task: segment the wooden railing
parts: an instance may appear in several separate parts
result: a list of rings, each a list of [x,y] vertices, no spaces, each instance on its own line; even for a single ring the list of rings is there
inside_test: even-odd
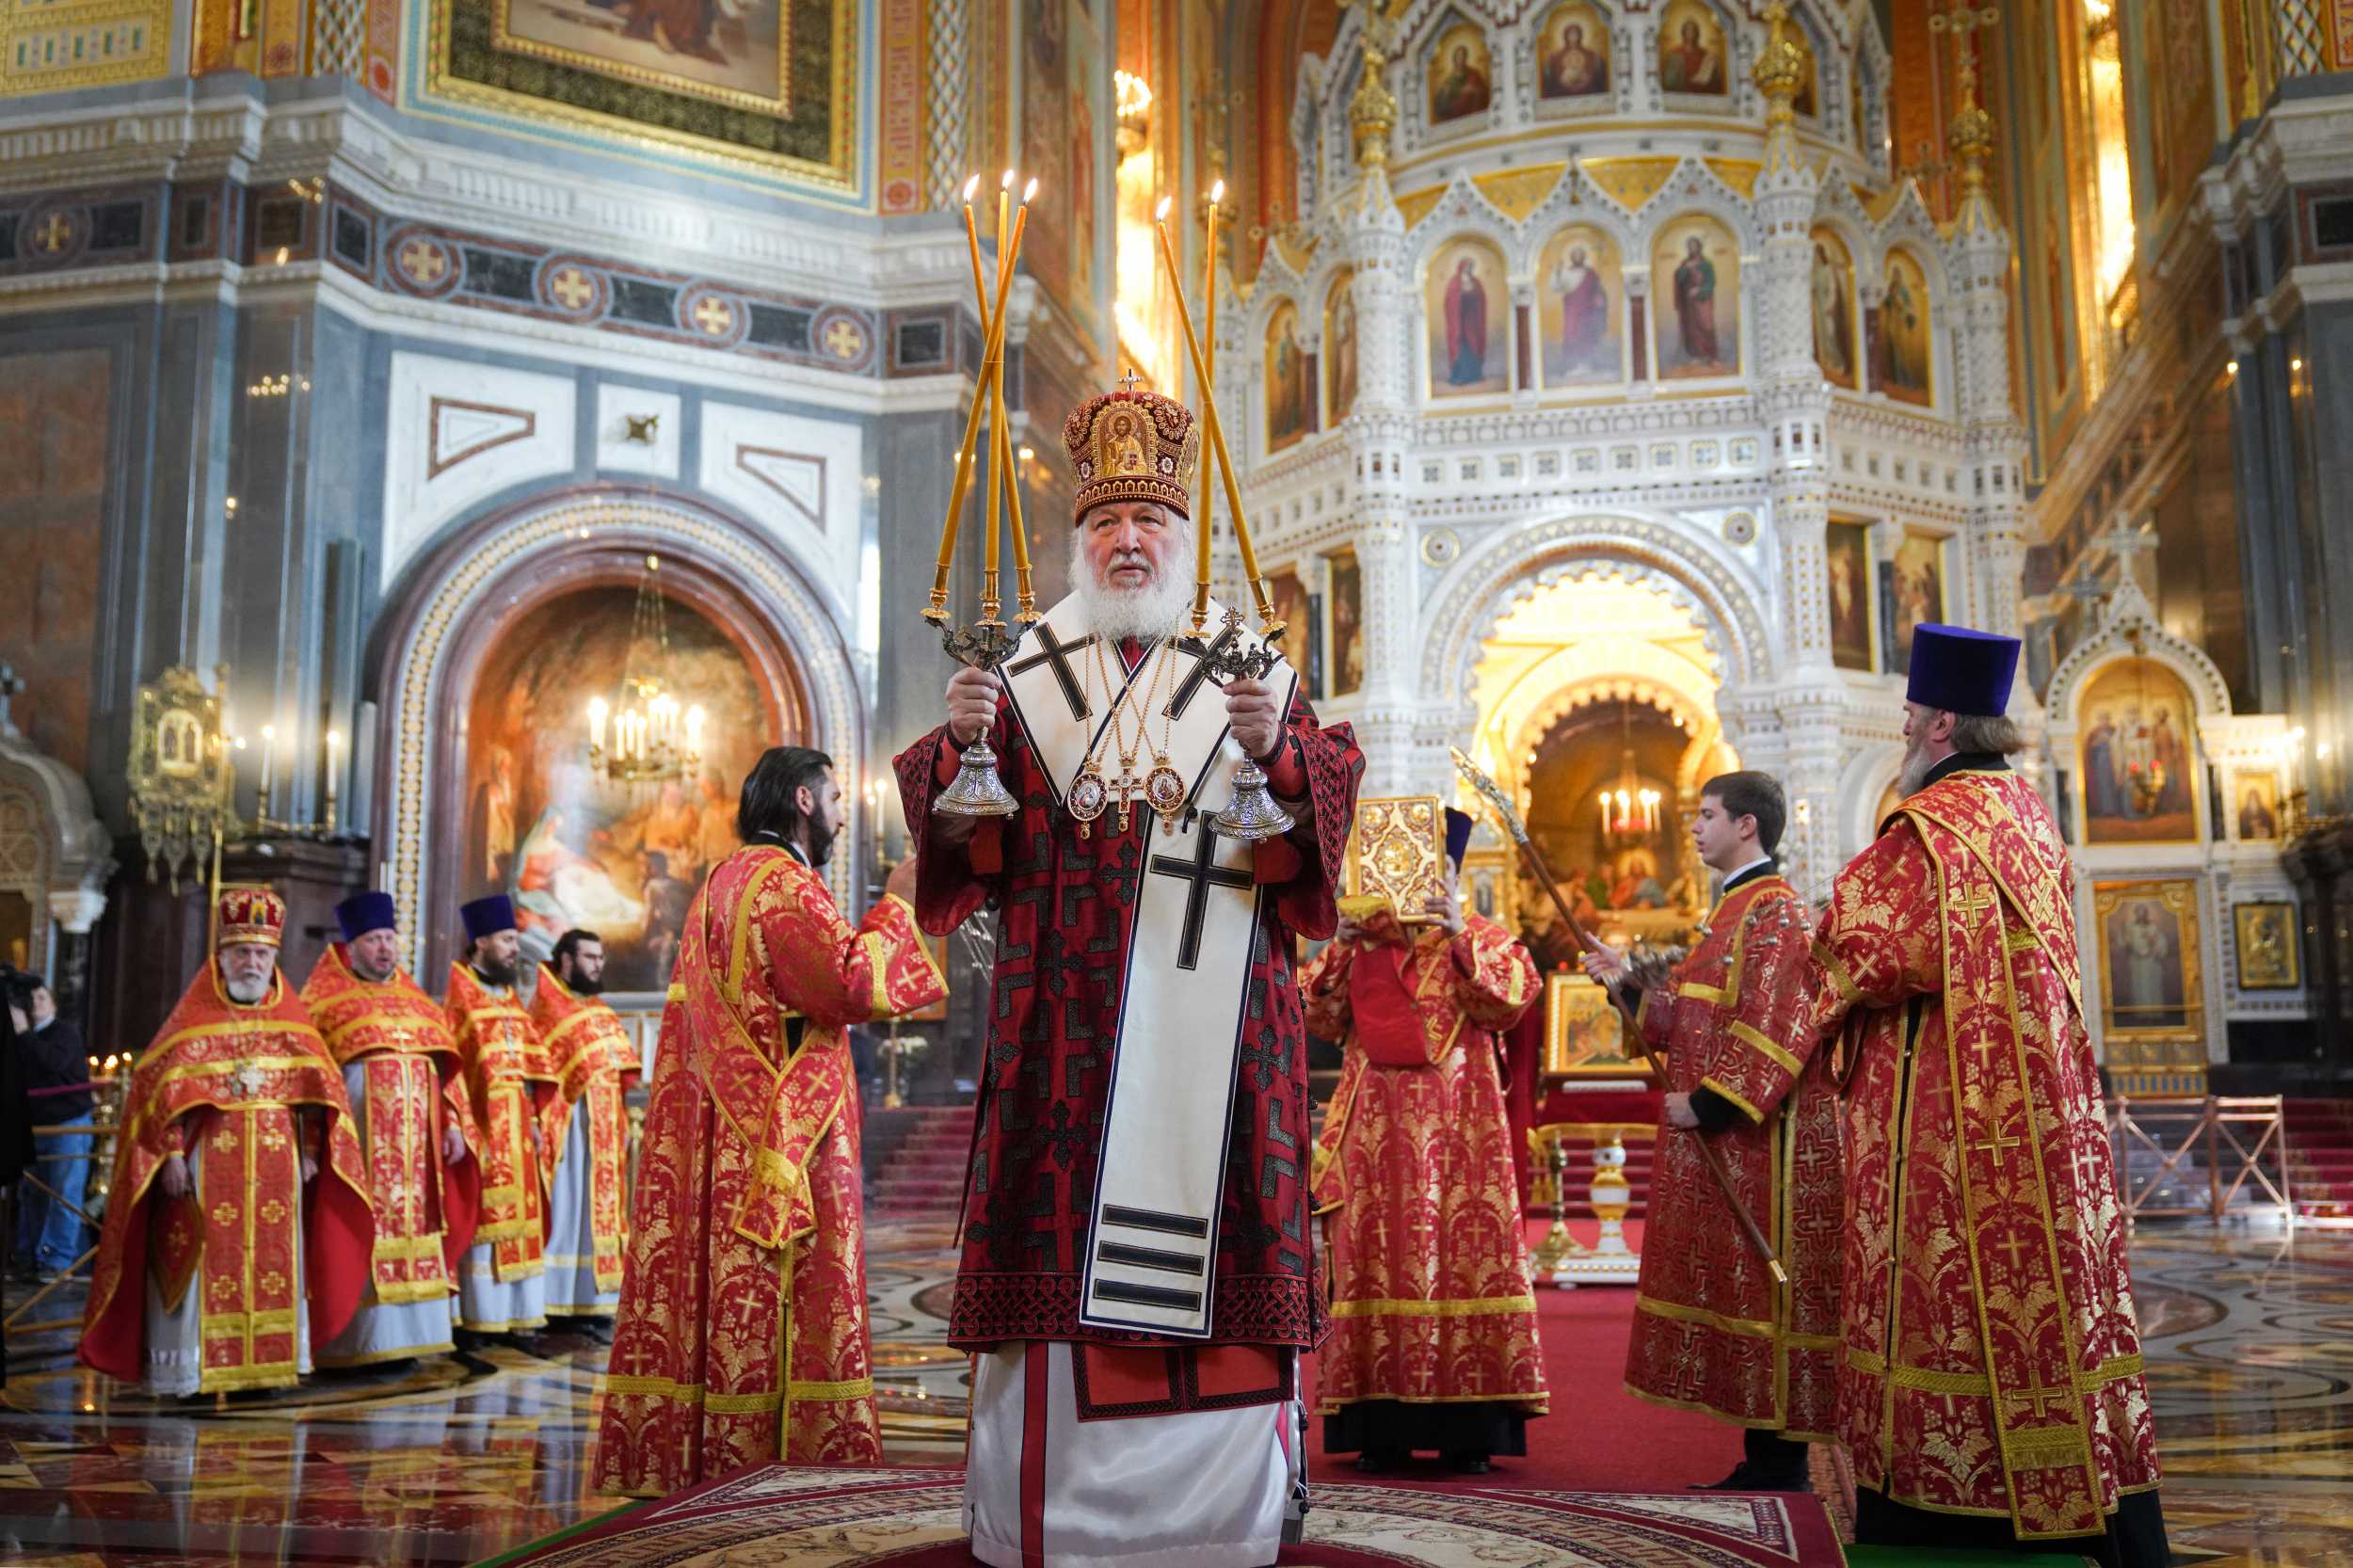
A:
[[[2287,1224],[2294,1225],[2282,1096],[2130,1096],[2117,1094],[2108,1099],[2110,1131],[2120,1193],[2129,1224],[2144,1218],[2205,1216],[2217,1224],[2249,1184],[2281,1208]],[[2137,1175],[2132,1158],[2137,1150],[2155,1156],[2155,1171]],[[2184,1201],[2203,1185],[2203,1201]],[[2277,1182],[2264,1167],[2267,1160],[2278,1168]]]

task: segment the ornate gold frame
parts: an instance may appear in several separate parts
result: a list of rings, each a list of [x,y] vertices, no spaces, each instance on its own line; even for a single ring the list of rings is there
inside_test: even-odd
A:
[[[2121,1093],[2145,1093],[2205,1071],[2205,1000],[2202,989],[2198,882],[2187,877],[2093,884],[2094,919],[2098,931],[2102,997],[2103,1063]],[[2181,935],[2180,970],[2183,1025],[2140,1027],[2116,1021],[2112,986],[2113,962],[2108,935],[2109,918],[2124,900],[2154,898],[2178,920]]]
[[[1430,923],[1433,918],[1422,911],[1427,898],[1443,895],[1446,888],[1444,805],[1435,795],[1368,798],[1359,801],[1355,822],[1348,842],[1345,871],[1345,893],[1348,900],[1380,901],[1387,904],[1401,925]]]
[[[1581,972],[1547,976],[1545,994],[1545,1041],[1542,1073],[1548,1079],[1650,1079],[1648,1063],[1626,1057],[1623,1018],[1602,987]]]
[[[554,61],[596,73],[635,82],[753,111],[787,116],[792,112],[791,75],[792,33],[791,0],[777,0],[778,46],[777,58],[778,92],[772,98],[718,87],[688,77],[631,65],[576,50],[518,36],[510,28],[510,13],[514,0],[493,0],[493,40],[499,49]]]
[[[760,188],[771,188],[779,174],[824,190],[864,195],[867,207],[873,205],[873,192],[859,193],[858,132],[863,106],[859,98],[859,8],[854,0],[830,0],[831,96],[827,156],[824,162],[727,144],[708,137],[616,115],[559,104],[458,77],[450,69],[452,0],[428,0],[423,93],[403,90],[401,108],[429,116],[436,102],[488,113],[523,126],[555,127],[614,139],[625,145],[673,150],[720,168],[760,176]]]
[[[2236,987],[2242,991],[2271,990],[2294,990],[2301,988],[2300,953],[2301,926],[2297,905],[2292,902],[2272,900],[2242,903],[2233,905]],[[2282,979],[2249,981],[2247,952],[2249,917],[2263,911],[2282,911],[2285,915],[2289,941],[2284,951],[2285,965]]]

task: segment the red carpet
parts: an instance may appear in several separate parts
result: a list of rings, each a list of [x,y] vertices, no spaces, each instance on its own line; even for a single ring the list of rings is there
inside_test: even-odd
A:
[[[1639,1488],[1660,1491],[1718,1480],[1742,1457],[1740,1432],[1699,1415],[1654,1406],[1624,1392],[1624,1370],[1632,1324],[1634,1288],[1629,1286],[1537,1289],[1540,1333],[1551,1399],[1550,1415],[1528,1423],[1528,1457],[1498,1459],[1486,1478],[1453,1477],[1431,1455],[1391,1478],[1417,1484],[1601,1491]],[[1320,1481],[1354,1478],[1354,1455],[1328,1456],[1321,1447],[1321,1422],[1314,1412],[1314,1357],[1305,1369],[1310,1419],[1310,1477]],[[1571,1235],[1591,1246],[1597,1226],[1571,1219]],[[1627,1224],[1630,1244],[1641,1247],[1641,1224]],[[1530,1223],[1530,1248],[1543,1238],[1546,1226]]]
[[[2339,1222],[2353,1220],[2353,1100],[2287,1098],[2283,1107],[2291,1199],[2299,1219]]]

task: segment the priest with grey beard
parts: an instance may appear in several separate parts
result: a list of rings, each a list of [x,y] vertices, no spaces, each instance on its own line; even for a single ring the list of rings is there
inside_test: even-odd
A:
[[[1132,390],[1089,399],[1064,430],[1075,474],[1072,594],[1026,631],[1000,676],[964,669],[947,685],[943,724],[898,759],[897,771],[918,863],[917,920],[936,935],[987,907],[998,928],[992,1001],[949,1339],[976,1356],[964,1515],[975,1556],[1000,1568],[1097,1564],[1245,1568],[1272,1562],[1305,1505],[1298,1356],[1321,1330],[1308,1224],[1309,1104],[1295,944],[1332,933],[1362,760],[1346,727],[1320,727],[1288,664],[1220,686],[1189,631],[1195,532],[1188,520],[1199,437],[1190,411],[1171,399]],[[979,821],[932,810],[984,729],[1017,814]],[[1277,837],[1250,842],[1216,827],[1244,755],[1257,762],[1294,825]],[[1212,603],[1209,637],[1254,650],[1257,635]]]

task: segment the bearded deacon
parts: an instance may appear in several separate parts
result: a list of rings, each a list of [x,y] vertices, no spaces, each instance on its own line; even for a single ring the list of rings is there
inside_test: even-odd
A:
[[[1311,1283],[1306,1167],[1312,1143],[1294,936],[1330,935],[1362,760],[1346,728],[1320,728],[1287,664],[1220,688],[1175,635],[1190,609],[1188,498],[1199,435],[1182,405],[1145,392],[1096,396],[1071,415],[1064,435],[1078,478],[1070,596],[1027,631],[999,679],[967,668],[949,683],[946,723],[898,758],[902,796],[921,868],[918,912],[927,931],[946,932],[985,905],[997,912],[994,997],[950,1324],[951,1343],[977,1352],[965,1512],[975,1554],[991,1565],[1159,1561],[1181,1546],[1197,1568],[1272,1562],[1299,1466],[1296,1355],[1320,1328]],[[984,728],[995,732],[1017,814],[978,824],[931,808]],[[1242,755],[1258,759],[1294,828],[1255,844],[1216,830]],[[1258,640],[1212,604],[1214,636],[1250,649]]]
[[[291,1385],[312,1367],[313,1346],[334,1338],[350,1320],[366,1279],[372,1233],[369,1191],[344,1082],[295,989],[276,970],[286,905],[265,888],[228,887],[216,901],[214,953],[135,1065],[78,1354],[85,1365],[163,1396],[206,1395]]]
[[[529,1013],[545,1048],[557,1089],[542,1120],[542,1163],[550,1184],[551,1229],[547,1260],[546,1310],[552,1316],[610,1319],[618,1307],[627,1230],[625,1184],[629,1126],[622,1097],[641,1074],[635,1047],[620,1018],[600,997],[605,951],[595,932],[566,931],[539,970]]]
[[[472,1108],[460,1059],[442,1010],[399,965],[396,908],[391,894],[373,890],[346,899],[335,908],[343,939],[328,946],[304,986],[302,1000],[341,1073],[353,1109],[376,1222],[371,1261],[360,1305],[344,1331],[316,1350],[318,1363],[334,1368],[372,1365],[451,1350],[459,1263],[473,1240],[481,1186]]]
[[[2025,742],[2006,714],[2020,644],[2009,637],[1925,623],[1915,632],[1906,707],[1902,798],[1874,843],[1839,874],[1812,954],[1812,1023],[1835,1043],[1845,1080],[1847,1192],[1837,1434],[1851,1454],[1858,1488],[1857,1537],[1863,1544],[2026,1546],[2094,1555],[2110,1565],[2167,1562],[2153,1432],[2098,1067],[2084,1026],[2070,856],[2039,792],[2007,762]]]
[[[1319,1355],[1319,1398],[1327,1452],[1358,1452],[1360,1470],[1395,1468],[1417,1449],[1436,1449],[1459,1472],[1486,1473],[1492,1455],[1526,1455],[1525,1424],[1548,1407],[1502,1075],[1501,1038],[1542,993],[1529,952],[1501,926],[1463,909],[1458,878],[1473,819],[1450,808],[1446,812],[1449,885],[1406,924],[1386,902],[1340,922],[1337,937],[1302,977],[1308,1024],[1321,1036],[1344,1040],[1344,1064],[1313,1157],[1314,1200],[1331,1243],[1334,1331]]]
[[[511,903],[504,895],[492,895],[460,906],[468,944],[465,955],[452,965],[445,1011],[447,1025],[456,1040],[480,1130],[481,1204],[473,1242],[461,1263],[458,1327],[474,1334],[520,1335],[546,1325],[545,1244],[550,1222],[546,1173],[542,1163],[543,1117],[556,1092],[544,1046],[516,991],[519,942]]]
[[[1704,784],[1691,832],[1701,861],[1723,879],[1721,897],[1702,926],[1700,942],[1657,985],[1635,987],[1617,954],[1588,952],[1584,968],[1632,1004],[1638,1026],[1664,1061],[1667,1081],[1626,1369],[1627,1389],[1653,1403],[1705,1412],[1744,1431],[1744,1458],[1714,1490],[1810,1490],[1807,1445],[1830,1435],[1835,1389],[1840,1193],[1835,1088],[1803,1018],[1810,921],[1805,904],[1781,874],[1774,856],[1787,816],[1781,785],[1760,772],[1720,774]],[[1781,1286],[1749,1241],[1706,1167],[1703,1138],[1720,1154],[1735,1197],[1771,1243],[1789,1281]]]
[[[877,1464],[882,1457],[866,1311],[858,1097],[846,1029],[920,1009],[944,998],[945,983],[913,921],[914,862],[903,861],[857,926],[842,919],[822,872],[845,817],[842,791],[824,752],[786,745],[766,751],[742,787],[736,826],[744,845],[719,862],[692,904],[662,1024],[595,1470],[597,1490],[655,1496],[760,1463]]]

